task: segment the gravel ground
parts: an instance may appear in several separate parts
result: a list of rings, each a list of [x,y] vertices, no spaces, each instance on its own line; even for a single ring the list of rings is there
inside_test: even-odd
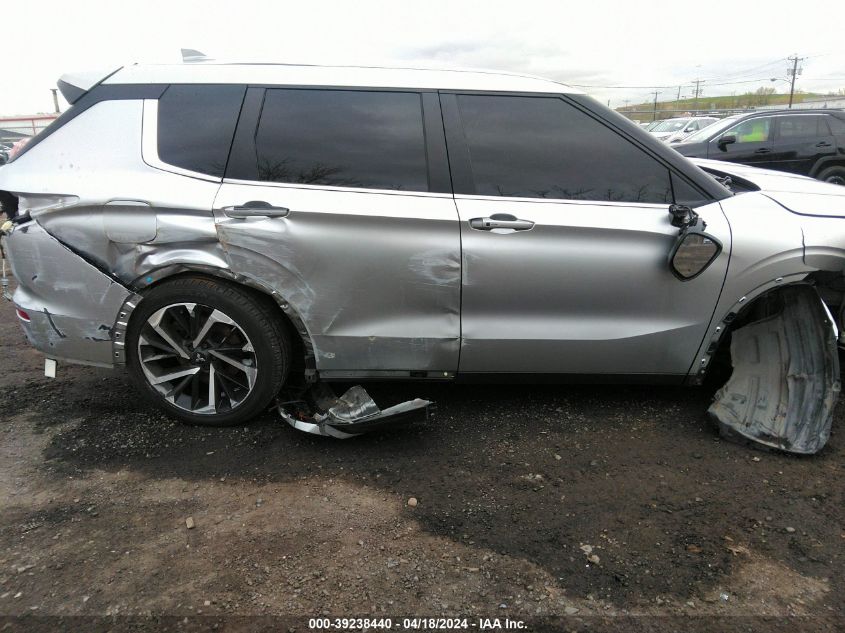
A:
[[[56,380],[42,378],[42,358],[26,345],[9,303],[0,306],[0,554],[0,628],[4,630],[117,630],[115,623],[139,630],[308,630],[306,616],[454,616],[522,619],[534,630],[845,630],[845,411],[839,406],[830,443],[819,456],[800,458],[723,442],[705,412],[713,391],[664,387],[554,386],[375,385],[368,389],[382,406],[420,395],[437,401],[436,411],[427,425],[345,441],[309,436],[289,428],[270,412],[246,427],[220,429],[183,427],[143,404],[123,373],[60,364]]]

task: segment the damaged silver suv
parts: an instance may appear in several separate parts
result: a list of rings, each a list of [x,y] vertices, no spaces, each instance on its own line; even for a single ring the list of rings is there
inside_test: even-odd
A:
[[[106,76],[71,75],[58,82],[72,107],[0,170],[0,192],[8,216],[3,243],[18,285],[12,298],[28,339],[47,357],[46,370],[54,374],[57,361],[127,367],[143,393],[174,416],[188,422],[219,425],[243,422],[276,403],[287,421],[306,431],[344,437],[384,421],[426,410],[421,399],[382,412],[359,386],[336,399],[321,386],[327,381],[379,379],[439,380],[520,375],[698,384],[723,360],[730,373],[709,410],[726,433],[790,451],[813,454],[826,443],[839,384],[837,345],[845,304],[845,189],[809,179],[718,162],[689,161],[622,117],[568,86],[538,78],[481,72],[205,63],[123,67]]]

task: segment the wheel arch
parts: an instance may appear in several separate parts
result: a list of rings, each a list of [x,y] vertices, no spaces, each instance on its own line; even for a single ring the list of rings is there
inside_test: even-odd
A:
[[[316,368],[314,350],[312,339],[304,320],[283,294],[258,280],[235,273],[228,269],[202,265],[179,264],[150,271],[128,285],[136,292],[129,297],[120,310],[115,328],[115,363],[123,365],[126,361],[123,345],[123,340],[134,310],[149,292],[177,279],[190,277],[231,284],[238,286],[264,302],[281,320],[292,334],[291,339],[294,344],[294,357],[292,367],[292,372],[302,371],[308,382],[316,376]]]
[[[842,332],[845,316],[845,271],[818,270],[810,273],[803,273],[776,278],[745,294],[726,311],[718,320],[714,320],[715,326],[711,328],[711,337],[704,342],[691,370],[688,380],[690,384],[701,384],[711,376],[714,360],[724,356],[730,357],[728,350],[730,345],[731,333],[749,322],[749,317],[777,294],[786,288],[805,287],[813,290],[822,301],[830,314],[838,332]]]
[[[837,155],[836,156],[822,157],[813,165],[809,175],[814,178],[818,178],[822,171],[830,167],[845,167],[845,156]]]

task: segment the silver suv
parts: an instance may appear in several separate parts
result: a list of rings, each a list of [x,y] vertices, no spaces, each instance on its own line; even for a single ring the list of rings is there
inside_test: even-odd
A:
[[[424,400],[381,412],[358,386],[333,400],[318,390],[310,412],[298,409],[308,387],[337,380],[553,377],[700,384],[713,367],[725,364],[730,375],[709,409],[725,433],[797,452],[816,452],[826,443],[839,385],[836,324],[842,324],[845,253],[845,189],[804,178],[709,161],[691,162],[598,102],[560,83],[524,76],[479,72],[275,65],[188,64],[122,67],[107,76],[67,75],[58,84],[73,106],[0,171],[0,198],[9,217],[3,241],[17,284],[13,299],[21,325],[53,374],[58,360],[110,367],[127,365],[140,390],[174,416],[191,423],[241,423],[278,401],[284,418],[302,430],[342,436],[368,422],[425,408]]]

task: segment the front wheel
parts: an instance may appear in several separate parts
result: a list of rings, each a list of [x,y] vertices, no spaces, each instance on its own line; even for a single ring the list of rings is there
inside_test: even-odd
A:
[[[127,360],[130,373],[139,389],[155,404],[177,418],[190,424],[221,426],[243,423],[261,412],[279,391],[287,375],[290,357],[290,343],[277,313],[250,292],[234,284],[190,277],[167,282],[149,292],[133,313],[127,333]]]
[[[818,179],[832,184],[845,185],[845,166],[833,166],[821,171],[818,176]]]

